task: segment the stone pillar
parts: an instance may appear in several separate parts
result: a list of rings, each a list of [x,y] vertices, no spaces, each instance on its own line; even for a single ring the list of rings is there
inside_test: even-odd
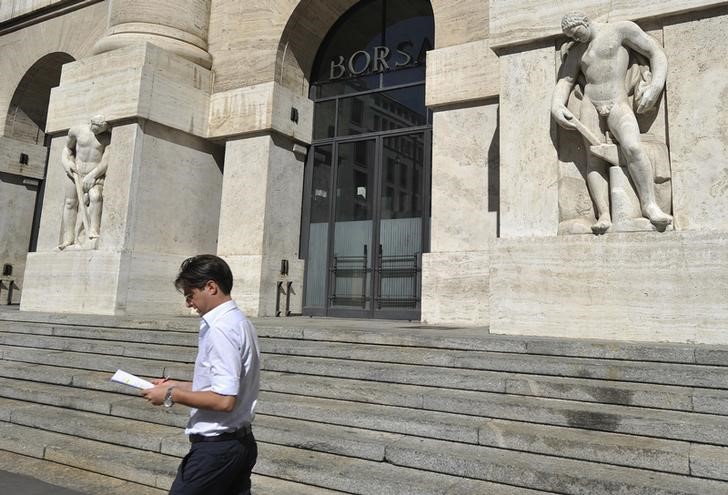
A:
[[[433,109],[431,251],[422,255],[422,320],[428,323],[455,323],[465,325],[487,325],[489,318],[489,272],[490,246],[497,233],[498,179],[498,59],[489,48],[486,39],[435,50],[428,53],[427,66],[427,105]],[[462,84],[451,84],[456,79]]]
[[[291,282],[290,309],[293,313],[301,312],[304,262],[299,257],[299,247],[304,160],[307,152],[306,143],[312,135],[313,104],[306,96],[298,95],[275,83],[267,83],[213,95],[211,102],[210,136],[239,136],[228,140],[226,146],[217,253],[229,262],[235,278],[232,296],[248,316],[275,316],[277,282],[282,282],[284,290]],[[286,294],[280,294],[280,312],[285,312]],[[288,261],[288,274],[281,274],[281,260]]]
[[[501,68],[501,128],[500,132],[501,154],[501,214],[500,237],[556,236],[558,229],[559,216],[558,193],[558,158],[549,132],[551,127],[550,104],[555,78],[553,45],[504,55],[500,58]]]
[[[97,54],[132,45],[149,42],[209,69],[213,61],[207,50],[207,43],[211,0],[110,0],[108,28],[104,37],[96,43],[94,50]]]
[[[298,259],[298,247],[303,175],[303,164],[306,149],[289,138],[276,133],[228,141],[226,149],[225,169],[220,220],[218,254],[228,261],[235,277],[232,296],[248,316],[275,316],[277,282],[282,282],[285,291],[289,281],[293,283],[291,312],[300,312],[301,297],[303,284],[303,261]],[[281,294],[279,311],[285,311],[286,294]],[[288,274],[281,274],[281,260],[287,260]]]
[[[37,250],[28,256],[21,310],[97,314],[187,314],[184,301],[171,284],[181,261],[192,254],[216,252],[222,182],[223,147],[206,141],[212,80],[211,72],[176,54],[149,43],[130,45],[64,65],[60,85],[52,90],[46,132],[53,135]],[[100,235],[94,248],[73,246],[58,251],[65,188],[68,179],[61,165],[61,154],[69,127],[84,123],[95,114],[103,114],[111,126],[110,143],[106,149],[108,165],[104,186]]]

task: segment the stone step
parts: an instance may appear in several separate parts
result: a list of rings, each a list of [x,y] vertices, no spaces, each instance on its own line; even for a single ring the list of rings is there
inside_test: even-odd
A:
[[[284,372],[305,380],[305,375],[315,375],[319,377],[339,377],[349,379],[417,385],[478,391],[484,391],[570,400],[698,412],[728,415],[728,391],[693,387],[685,387],[564,377],[539,376],[505,372],[418,366],[373,362],[359,362],[353,367],[350,360],[274,355],[266,354],[263,365],[266,370]]]
[[[367,387],[372,398],[385,394],[390,397],[385,403],[397,400],[396,405],[421,407],[423,397],[430,389],[404,388],[395,385],[383,387],[377,382],[410,383],[438,387],[500,392],[511,394],[589,402],[690,411],[712,414],[728,415],[728,391],[702,388],[668,386],[515,374],[496,372],[419,367],[382,363],[362,363],[362,366],[352,367],[349,361],[320,358],[303,358],[266,355],[263,369],[286,371],[286,374],[272,373],[269,380],[263,380],[263,387],[273,390],[296,393],[295,387],[303,385],[311,395],[322,396],[314,390],[318,386],[329,392],[341,387]],[[0,363],[0,377],[17,378],[137,395],[133,389],[109,382],[110,372],[98,372],[6,361]],[[341,376],[365,381],[337,382],[333,377]],[[190,366],[183,366],[184,372],[188,377]],[[117,361],[117,365],[124,366],[124,361]],[[78,364],[83,358],[73,360]]]
[[[19,347],[4,346],[0,345],[0,363],[4,361],[19,363],[24,363],[73,368],[79,370],[104,371],[111,374],[120,368],[128,372],[144,377],[159,377],[166,376],[184,380],[191,379],[193,366],[189,364],[170,361],[154,360],[117,356],[113,356],[76,352]]]
[[[528,495],[540,493],[486,482],[466,480],[436,473],[424,472],[416,469],[396,467],[388,464],[308,451],[260,442],[259,462],[255,469],[256,474],[291,481],[306,479],[308,483],[348,493],[372,493],[372,487],[376,487],[377,493],[416,494],[420,495],[435,494],[469,495],[473,493],[487,493],[495,495]],[[179,462],[177,457],[134,450],[12,424],[0,423],[0,449],[18,453],[18,446],[26,441],[40,447],[36,457],[69,466],[166,490],[170,485]]]
[[[0,334],[16,334],[37,335],[76,338],[94,340],[128,342],[157,344],[161,345],[188,346],[193,347],[197,345],[197,337],[198,325],[192,322],[190,331],[154,330],[143,328],[120,328],[98,327],[45,323],[21,323],[0,320]]]
[[[404,322],[358,322],[354,320],[337,320],[302,318],[261,318],[253,320],[260,337],[339,342],[392,345],[396,346],[520,353],[526,354],[693,364],[720,365],[728,366],[728,346],[635,342],[589,339],[563,339],[528,336],[493,335],[483,328],[444,328]],[[0,309],[0,331],[25,332],[28,327],[48,327],[53,330],[37,330],[44,333],[91,338],[159,343],[173,345],[177,342],[194,345],[199,321],[196,317],[164,318],[139,318],[29,313]],[[176,332],[184,335],[166,335]]]
[[[0,449],[0,470],[34,478],[53,485],[90,495],[167,495],[167,491],[146,486],[77,468],[63,465],[38,458],[30,457]]]
[[[512,484],[526,488],[548,490],[569,495],[622,494],[678,495],[715,495],[728,493],[728,482],[718,481],[600,464],[570,459],[561,459],[520,452],[513,452],[487,447],[466,445],[427,439],[405,438],[387,449],[387,460],[396,466],[416,466],[420,469],[430,470],[462,477]]]
[[[487,420],[479,424],[478,442],[483,445],[648,469],[686,474],[691,474],[711,478],[728,479],[728,449],[638,436],[611,434],[501,420]],[[178,424],[172,427],[54,407],[4,399],[0,403],[0,419],[22,425],[181,457],[187,452],[188,444],[180,431],[188,415],[180,413]],[[260,441],[380,461],[384,460],[384,453],[388,446],[400,439],[402,435],[384,433],[270,416],[259,414],[255,424],[256,436]],[[173,410],[147,407],[137,399],[133,406],[133,416],[142,421],[151,412],[170,416]]]
[[[145,414],[137,414],[136,419],[94,413],[14,400],[0,399],[0,409],[7,421],[19,425],[132,448],[182,457],[188,452],[189,444],[182,430],[182,425],[172,426],[142,420]],[[386,446],[402,437],[386,433],[262,415],[258,414],[255,423],[255,435],[260,441],[379,461],[383,461]],[[135,406],[137,413],[153,410],[170,415],[172,410],[151,407],[137,399]],[[184,414],[185,423],[188,417]]]
[[[297,394],[314,395],[323,391],[333,391],[338,400],[316,399],[288,393],[262,392],[259,412],[279,416],[317,420],[319,412],[311,413],[311,409],[334,409],[345,418],[327,421],[342,425],[359,425],[359,411],[366,409],[382,423],[393,425],[382,430],[393,433],[403,433],[476,443],[482,417],[546,424],[720,445],[728,445],[728,418],[721,416],[566,401],[561,400],[431,388],[413,391],[415,399],[407,408],[364,403],[372,399],[370,383],[359,387],[357,383],[344,382],[334,387],[306,387],[298,377],[293,376]],[[153,408],[144,408],[140,398],[126,398],[118,394],[69,386],[0,378],[0,397],[125,417],[135,418],[141,414],[146,421],[177,426],[184,424],[184,410],[176,407],[174,413]],[[402,417],[408,417],[421,423],[414,431],[396,429]],[[286,375],[265,383],[286,382]],[[291,416],[293,410],[298,413],[303,410],[303,416]],[[406,397],[398,390],[395,396]]]
[[[565,377],[548,377],[514,373],[403,365],[375,362],[360,362],[358,366],[351,366],[350,360],[273,355],[266,354],[263,364],[264,369],[270,370],[391,382],[409,383],[486,391],[591,402],[691,411],[712,414],[728,414],[728,391],[696,387],[683,387],[602,380],[576,379]],[[120,367],[130,372],[150,377],[155,376],[170,375],[180,379],[189,379],[192,365],[171,362],[142,360],[129,357],[117,357],[113,359],[89,353],[69,353],[66,357],[66,351],[49,351],[19,347],[0,347],[4,359],[15,359],[39,363],[57,363],[61,365],[73,363],[86,369],[106,370],[111,373]],[[82,377],[74,373],[74,379],[81,381]],[[64,379],[61,374],[52,380]]]
[[[283,339],[262,339],[261,346],[267,354],[345,359],[351,361],[395,363],[434,367],[475,369],[530,374],[572,377],[722,389],[728,388],[728,367],[666,363],[655,363],[564,357],[487,352],[413,348],[405,349],[390,346],[302,341]]]
[[[0,469],[30,476],[57,485],[94,495],[102,494],[117,495],[159,495],[166,494],[180,461],[178,457],[149,453],[22,426],[0,422]],[[259,495],[335,495],[341,492],[254,474],[253,479],[254,494]],[[30,443],[35,447],[31,452],[27,447]],[[132,479],[138,482],[127,481]]]
[[[261,444],[259,450],[259,461],[254,470],[258,473],[273,477],[291,480],[306,479],[309,483],[352,494],[373,495],[471,495],[477,494],[498,495],[537,495],[551,492],[532,490],[484,481],[456,477],[388,464],[308,451],[270,444]]]
[[[180,459],[176,457],[113,445],[9,423],[0,423],[0,449],[42,459],[108,476],[125,480],[160,489],[169,489]],[[34,451],[29,453],[27,445],[32,445]]]
[[[120,341],[92,340],[84,338],[10,333],[0,333],[0,345],[15,347],[64,351],[102,355],[138,358],[152,360],[171,361],[187,363],[193,363],[196,355],[196,347],[184,347],[180,345],[168,345]]]
[[[432,393],[424,398],[423,409],[417,409],[368,403],[353,390],[345,403],[342,392],[337,399],[306,397],[308,391],[301,389],[297,395],[269,392],[260,392],[259,412],[266,414],[344,425],[353,425],[383,431],[478,444],[479,432],[487,419],[501,419],[566,427],[719,445],[728,445],[728,418],[721,416],[585,403],[576,403],[552,399],[532,398],[494,394],[433,389]]]

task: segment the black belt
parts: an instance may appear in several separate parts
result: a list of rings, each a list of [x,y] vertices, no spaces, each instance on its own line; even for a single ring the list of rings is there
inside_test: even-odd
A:
[[[235,431],[222,433],[217,435],[212,435],[208,436],[200,434],[193,434],[189,435],[189,440],[191,443],[206,442],[217,442],[235,440],[240,440],[248,436],[252,432],[251,425],[246,425]]]

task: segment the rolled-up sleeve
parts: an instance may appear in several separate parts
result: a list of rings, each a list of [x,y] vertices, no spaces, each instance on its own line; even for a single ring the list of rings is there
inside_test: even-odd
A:
[[[221,395],[237,396],[239,391],[241,372],[241,355],[240,344],[235,337],[239,334],[239,330],[227,326],[211,329],[207,340],[210,369],[210,390]]]

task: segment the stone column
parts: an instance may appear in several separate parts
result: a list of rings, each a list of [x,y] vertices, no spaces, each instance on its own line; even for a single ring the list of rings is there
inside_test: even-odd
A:
[[[53,136],[38,242],[38,251],[28,256],[21,310],[97,314],[187,314],[183,299],[171,284],[182,260],[197,253],[214,253],[216,249],[222,181],[223,147],[207,141],[212,72],[176,53],[140,38],[136,42],[64,65],[60,83],[51,93],[46,132]],[[67,178],[61,164],[61,155],[69,128],[85,122],[95,114],[103,114],[111,126],[110,143],[106,149],[108,168],[104,184],[100,236],[92,246],[74,245],[58,250]],[[112,2],[117,7],[134,5],[138,2]],[[156,5],[168,5],[164,2],[147,2]]]
[[[498,105],[499,63],[495,54],[489,49],[487,39],[438,49],[427,53],[427,105],[433,109],[431,250],[422,257],[422,320],[429,323],[456,323],[464,325],[487,325],[489,317],[489,250],[497,229]]]
[[[212,59],[207,50],[207,43],[211,0],[111,0],[109,8],[109,22],[105,36],[96,43],[94,50],[97,54],[136,44],[150,42],[170,52],[183,57],[205,68],[211,68]]]

